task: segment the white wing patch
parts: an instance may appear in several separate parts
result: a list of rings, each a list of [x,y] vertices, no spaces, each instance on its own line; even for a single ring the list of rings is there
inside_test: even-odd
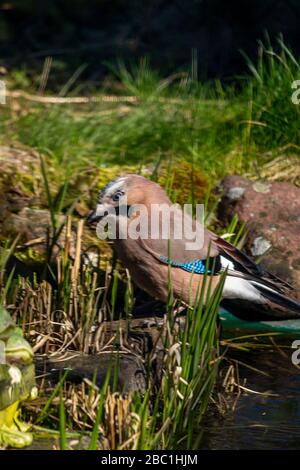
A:
[[[258,303],[265,303],[265,299],[252,283],[245,279],[239,278],[232,276],[227,276],[225,282],[223,290],[223,298],[232,299],[239,299],[251,301]]]
[[[223,268],[225,269],[227,268],[233,271],[235,270],[233,262],[222,256],[220,256],[220,261]]]

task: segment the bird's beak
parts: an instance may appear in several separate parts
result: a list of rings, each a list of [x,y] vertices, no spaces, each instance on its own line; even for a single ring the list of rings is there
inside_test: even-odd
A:
[[[87,224],[93,226],[94,226],[101,220],[103,216],[99,215],[97,215],[97,211],[95,210],[90,212],[87,218]]]

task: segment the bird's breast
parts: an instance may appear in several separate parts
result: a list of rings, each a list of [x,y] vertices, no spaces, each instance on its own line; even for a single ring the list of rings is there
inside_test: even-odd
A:
[[[145,250],[138,240],[128,240],[118,240],[115,244],[118,255],[126,268],[128,269],[133,280],[139,287],[149,293],[150,295],[163,301],[167,301],[170,287],[170,278],[174,297],[183,300],[186,304],[194,303],[201,290],[204,277],[204,274],[191,273],[181,268],[167,265]],[[211,291],[214,291],[220,279],[220,276],[211,276]],[[207,281],[206,292],[209,283]]]

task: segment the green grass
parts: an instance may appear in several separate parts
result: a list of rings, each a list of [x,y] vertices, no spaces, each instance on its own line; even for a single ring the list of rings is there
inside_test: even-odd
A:
[[[181,157],[195,161],[202,166],[204,170],[211,171],[215,174],[225,173],[225,162],[235,160],[229,154],[238,143],[238,128],[242,115],[238,116],[239,109],[231,103],[212,101],[206,103],[190,97],[179,103],[162,103],[155,99],[132,106],[125,114],[119,108],[113,109],[108,116],[99,116],[100,110],[92,110],[84,116],[76,116],[73,107],[69,109],[62,109],[58,106],[50,111],[38,106],[23,117],[17,118],[9,128],[7,137],[39,150],[52,158],[54,164],[68,166],[69,172],[93,162],[97,165],[113,163],[123,164],[144,162],[149,163],[161,158]]]
[[[300,106],[293,104],[291,99],[293,91],[292,87],[292,83],[300,78],[300,62],[286,45],[281,37],[278,40],[276,47],[272,47],[267,36],[265,43],[259,41],[259,52],[257,64],[254,64],[247,60],[252,76],[246,91],[248,95],[249,107],[249,126],[251,127],[249,139],[251,144],[259,148],[274,149],[286,146],[298,147],[296,152],[299,152],[300,140],[300,130],[299,126],[300,112]]]
[[[237,99],[230,90],[222,90],[220,86],[195,83],[188,76],[176,81],[160,79],[143,64],[132,75],[121,65],[118,77],[122,82],[125,93],[139,97],[138,103],[126,106],[119,104],[110,105],[106,103],[90,106],[82,112],[82,108],[65,105],[54,105],[46,107],[42,105],[31,105],[21,116],[8,108],[0,118],[3,139],[11,139],[39,150],[52,158],[54,164],[67,166],[69,171],[92,162],[96,164],[153,162],[161,158],[179,157],[195,161],[211,174],[221,176],[231,167],[233,169],[239,165],[239,153],[243,154],[243,126],[241,122],[245,119],[246,105],[243,98]]]
[[[54,165],[64,169],[63,173],[69,175],[73,172],[91,164],[101,165],[156,162],[160,159],[183,158],[201,166],[214,181],[228,173],[246,171],[271,158],[265,155],[271,150],[275,153],[284,146],[292,146],[295,152],[299,151],[300,142],[299,119],[299,107],[291,103],[291,83],[300,77],[300,63],[280,38],[275,48],[260,43],[257,63],[253,64],[248,59],[249,75],[235,80],[235,85],[222,86],[220,82],[202,83],[194,79],[191,73],[179,73],[166,78],[160,77],[144,60],[138,65],[127,68],[121,63],[115,67],[111,67],[124,95],[135,96],[138,100],[133,103],[101,103],[85,105],[48,105],[30,104],[21,100],[22,113],[7,108],[0,118],[3,142],[11,139],[37,149],[46,155],[50,155]],[[97,91],[100,97],[105,90]]]

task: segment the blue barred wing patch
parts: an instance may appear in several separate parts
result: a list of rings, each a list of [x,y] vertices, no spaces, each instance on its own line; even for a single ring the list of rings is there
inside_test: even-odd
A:
[[[210,273],[210,270],[206,270],[206,266],[205,265],[201,259],[197,259],[187,263],[178,263],[166,257],[162,256],[160,256],[161,261],[175,267],[178,267],[188,272],[197,274],[201,274]]]

